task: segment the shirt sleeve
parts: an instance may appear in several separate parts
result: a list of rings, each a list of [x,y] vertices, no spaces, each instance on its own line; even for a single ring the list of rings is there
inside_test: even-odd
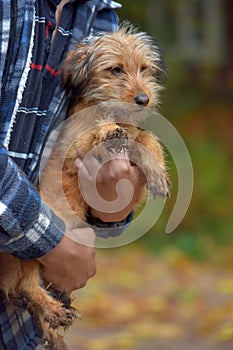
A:
[[[65,229],[65,225],[63,221],[55,215],[41,199],[34,187],[7,154],[7,150],[2,146],[0,149],[0,251],[8,252],[22,259],[34,259],[44,255],[56,246],[63,237]]]

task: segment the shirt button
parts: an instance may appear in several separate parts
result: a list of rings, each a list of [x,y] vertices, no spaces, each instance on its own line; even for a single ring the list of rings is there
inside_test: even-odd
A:
[[[50,52],[50,48],[47,46],[45,49],[45,53],[48,55]]]
[[[55,12],[51,10],[49,13],[50,17],[53,18],[55,17]]]

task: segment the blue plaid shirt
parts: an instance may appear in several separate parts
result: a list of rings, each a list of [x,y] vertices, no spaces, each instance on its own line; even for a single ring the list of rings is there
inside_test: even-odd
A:
[[[56,0],[20,0],[16,1],[0,0],[0,251],[6,251],[24,259],[35,259],[45,254],[58,244],[64,234],[65,225],[42,201],[33,187],[37,180],[40,157],[49,134],[66,116],[67,108],[65,94],[59,86],[59,66],[66,52],[71,49],[83,37],[98,31],[114,31],[118,20],[114,10],[121,6],[112,0],[71,0],[64,6],[57,34],[52,47],[50,46],[52,33],[55,26],[55,15],[56,7],[60,1]],[[43,349],[40,343],[42,332],[29,313],[8,303],[0,292],[0,349],[14,350]]]

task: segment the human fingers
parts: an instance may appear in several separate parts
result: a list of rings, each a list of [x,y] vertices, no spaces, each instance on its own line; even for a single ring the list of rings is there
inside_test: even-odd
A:
[[[72,231],[67,230],[66,233],[59,244],[52,250],[44,256],[38,259],[42,266],[42,273],[46,280],[56,289],[69,293],[86,285],[88,279],[94,276],[96,272],[95,255],[94,240],[95,242],[95,235],[93,230],[89,228],[85,228],[81,229],[77,229]]]

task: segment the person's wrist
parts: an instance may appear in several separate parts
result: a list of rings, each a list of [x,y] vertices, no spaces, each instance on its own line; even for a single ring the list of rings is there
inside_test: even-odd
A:
[[[120,236],[126,229],[132,220],[133,218],[133,211],[131,211],[129,215],[121,221],[115,222],[117,221],[111,222],[107,222],[101,221],[101,219],[94,217],[89,210],[86,214],[86,219],[88,224],[93,228],[95,232],[97,237],[103,238],[116,237]]]
[[[100,227],[112,227],[110,226],[120,227],[125,225],[130,221],[133,214],[133,212],[132,210],[128,213],[122,217],[123,216],[119,216],[119,219],[117,220],[118,217],[115,215],[104,216],[104,215],[100,217],[98,214],[100,213],[98,211],[96,216],[93,212],[90,207],[88,211],[86,214],[86,218],[88,223],[93,226]]]
[[[99,211],[96,210],[92,208],[89,209],[89,214],[95,218],[101,221],[106,223],[119,222],[124,221],[127,216],[129,215],[132,210],[130,207],[130,209],[115,213],[106,213]]]

